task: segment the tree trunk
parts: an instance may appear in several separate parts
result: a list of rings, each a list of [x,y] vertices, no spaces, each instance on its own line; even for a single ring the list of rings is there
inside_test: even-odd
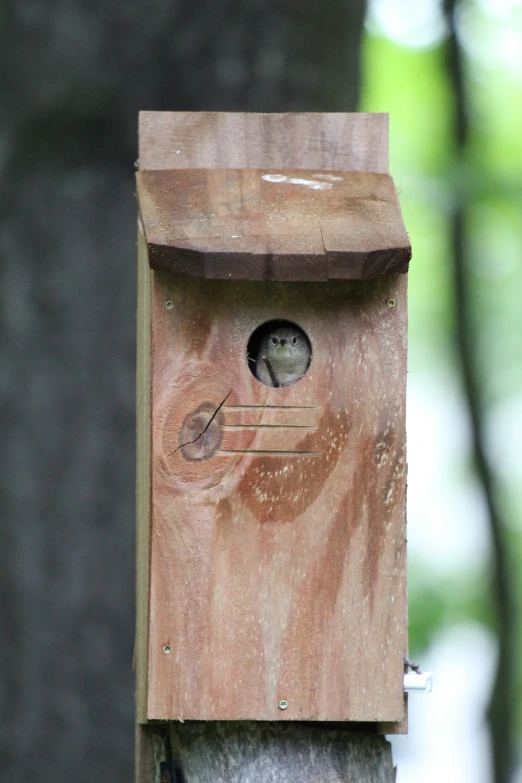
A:
[[[141,764],[138,770],[137,783],[166,783],[169,773],[172,783],[255,783],[281,783],[285,781],[304,783],[394,783],[395,777],[390,744],[382,737],[371,734],[358,733],[342,728],[313,724],[286,724],[235,722],[201,723],[170,724],[166,727],[143,727],[139,729],[141,746],[139,753]],[[160,768],[164,773],[161,781]]]
[[[135,0],[125,4],[6,0],[3,11],[0,109],[3,117],[0,249],[2,260],[0,341],[2,354],[2,538],[5,561],[0,572],[0,654],[8,673],[3,690],[0,777],[8,781],[91,780],[128,781],[132,776],[133,677],[131,667],[134,628],[134,519],[135,211],[133,170],[138,109],[295,110],[348,111],[356,109],[364,2],[288,3],[248,0],[177,2]]]

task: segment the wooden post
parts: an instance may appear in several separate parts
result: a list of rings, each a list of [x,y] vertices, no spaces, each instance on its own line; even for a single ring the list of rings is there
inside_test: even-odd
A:
[[[405,479],[406,273],[411,252],[388,167],[386,115],[268,115],[143,113],[140,118],[138,348],[137,781],[161,781],[394,781],[390,750],[381,733],[406,730],[402,658],[407,652],[405,565]],[[282,388],[266,384],[255,370],[261,340],[280,327],[298,329],[309,343],[311,359],[304,375]]]
[[[185,724],[172,723],[167,726],[140,726],[137,747],[137,783],[202,783],[207,780],[216,783],[278,783],[285,781],[304,783],[394,783],[395,775],[390,744],[383,736],[367,733],[355,732],[345,727],[311,724],[288,724],[243,722],[190,722]]]

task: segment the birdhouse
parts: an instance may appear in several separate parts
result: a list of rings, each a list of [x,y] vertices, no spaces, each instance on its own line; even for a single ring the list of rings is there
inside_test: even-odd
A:
[[[403,656],[407,653],[405,543],[406,276],[411,250],[388,166],[387,115],[311,114],[141,113],[138,185],[139,214],[138,371],[138,620],[137,646],[138,722],[184,720],[351,721],[401,727],[405,717]]]

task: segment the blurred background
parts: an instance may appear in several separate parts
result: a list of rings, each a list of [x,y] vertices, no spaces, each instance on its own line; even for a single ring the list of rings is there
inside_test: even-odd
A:
[[[2,427],[0,610],[1,703],[0,774],[1,781],[131,781],[133,765],[134,500],[135,210],[133,164],[137,154],[136,127],[138,110],[390,111],[391,166],[414,250],[410,276],[410,350],[408,395],[410,656],[436,675],[434,694],[410,696],[410,736],[393,738],[399,783],[521,783],[521,604],[522,354],[522,0],[331,0],[327,3],[268,0],[129,0],[125,3],[78,0],[4,0],[1,19],[0,176],[1,330],[0,378]]]

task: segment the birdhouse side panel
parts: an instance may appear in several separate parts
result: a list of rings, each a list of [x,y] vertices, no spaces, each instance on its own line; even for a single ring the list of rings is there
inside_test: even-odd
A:
[[[154,272],[152,328],[152,511],[150,543],[150,594],[147,719],[397,721],[403,718],[403,656],[406,650],[405,555],[405,478],[406,279],[399,276],[373,281],[341,281],[322,285],[212,281]],[[267,323],[293,323],[306,334],[311,346],[311,364],[302,379],[281,389],[258,381],[249,342],[256,329]]]

